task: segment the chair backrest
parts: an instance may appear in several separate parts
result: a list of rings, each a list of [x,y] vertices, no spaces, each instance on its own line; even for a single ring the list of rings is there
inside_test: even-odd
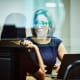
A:
[[[80,80],[80,60],[78,60],[74,62],[67,67],[63,80]]]
[[[12,48],[2,47],[4,48],[0,47],[0,80],[18,80],[17,77],[18,76],[17,73],[16,60],[15,56],[16,58],[15,54],[16,56],[15,50],[16,49]]]
[[[13,40],[16,39],[14,40],[18,39],[22,39],[25,38],[25,16],[23,14],[17,13],[13,13],[9,15],[8,15],[6,19],[4,24],[2,33],[1,38],[2,40],[0,42],[0,80],[21,80],[17,78],[19,78],[19,73],[18,75],[19,71],[18,73],[19,69],[18,71],[19,67],[18,64],[17,60],[18,62],[17,58],[16,58],[18,53],[20,53],[20,51],[22,48],[21,49],[18,47],[11,47],[11,45],[14,46],[13,44],[12,44],[8,42],[7,43],[7,39]],[[8,45],[8,47],[4,47],[7,45]],[[20,45],[15,45],[15,46],[19,46]]]

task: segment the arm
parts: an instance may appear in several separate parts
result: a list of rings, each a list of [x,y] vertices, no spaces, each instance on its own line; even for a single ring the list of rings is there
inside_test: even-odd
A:
[[[40,69],[35,73],[32,75],[38,80],[45,80],[45,73]]]
[[[35,44],[34,47],[35,45],[34,49],[38,62],[39,65],[44,72],[45,72],[45,68],[42,58],[40,54],[39,49]]]
[[[60,61],[62,61],[64,54],[68,53],[67,52],[63,44],[64,43],[61,43],[58,48],[58,57]]]
[[[39,65],[44,72],[45,72],[45,69],[44,64],[39,51],[38,47],[30,41],[28,40],[23,40],[25,41],[21,42],[21,45],[23,45],[27,48],[28,48],[30,52],[30,49],[33,49],[35,52],[38,62]]]
[[[61,43],[58,48],[58,57],[60,61],[62,61],[64,54],[68,53],[67,52],[63,44],[64,43]],[[55,64],[54,67],[56,68],[56,72],[58,72],[60,67],[60,64]]]

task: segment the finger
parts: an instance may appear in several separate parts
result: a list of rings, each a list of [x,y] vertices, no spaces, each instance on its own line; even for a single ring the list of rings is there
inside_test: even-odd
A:
[[[48,65],[44,65],[44,68],[48,67],[46,66]]]
[[[41,68],[43,72],[47,72],[47,70]]]
[[[27,48],[31,48],[31,46],[27,45],[29,46],[24,46]]]
[[[47,72],[47,70],[44,71]]]
[[[32,44],[32,42],[28,40],[24,43],[31,44]]]
[[[56,70],[56,73],[60,72],[59,71],[59,66]]]
[[[57,67],[59,65],[55,64],[54,67]]]
[[[31,44],[30,41],[27,40],[24,42],[25,46],[29,46],[27,45]]]
[[[24,42],[19,43],[22,45],[25,45]]]

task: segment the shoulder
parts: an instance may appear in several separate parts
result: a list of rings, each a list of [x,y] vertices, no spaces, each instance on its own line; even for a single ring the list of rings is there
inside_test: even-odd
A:
[[[15,43],[11,42],[13,40],[1,40],[0,42],[0,46],[3,47],[19,47],[19,45]]]
[[[51,39],[51,43],[54,45],[58,45],[57,46],[61,43],[62,43],[62,40],[56,37],[52,37]]]
[[[62,40],[56,37],[52,37],[51,40],[58,42],[62,42]]]

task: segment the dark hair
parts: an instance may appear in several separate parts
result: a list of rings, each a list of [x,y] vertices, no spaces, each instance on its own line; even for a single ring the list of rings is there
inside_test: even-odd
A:
[[[11,39],[9,40],[13,39],[17,40],[15,39],[21,39],[26,37],[25,28],[16,28],[16,26],[14,25],[5,25],[4,24],[3,29],[1,36],[1,39]]]
[[[47,14],[48,11],[43,9],[40,9],[36,11],[33,19],[33,27],[34,29],[34,25],[36,21],[35,21],[38,16],[40,15],[44,15],[47,19],[50,27],[52,27],[52,22],[50,18]]]
[[[47,19],[49,24],[49,26],[51,29],[53,25],[51,20],[47,13],[49,11],[42,9],[40,9],[36,11],[33,19],[33,23],[32,32],[33,36],[37,36],[36,35],[34,31],[36,31],[34,29],[35,27],[34,26],[36,22],[36,18],[40,15],[44,15]],[[50,36],[50,35],[49,34],[49,36]]]
[[[12,13],[10,14],[6,17],[6,18],[3,28],[2,34],[1,35],[1,39],[20,39],[25,38],[26,35],[25,30],[25,26],[26,18],[23,14],[19,13]]]

